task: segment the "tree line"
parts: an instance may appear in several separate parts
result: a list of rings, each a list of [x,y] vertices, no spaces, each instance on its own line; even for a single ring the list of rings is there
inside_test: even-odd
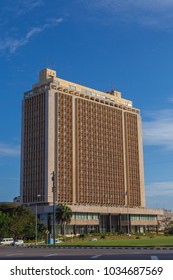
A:
[[[29,208],[23,205],[18,205],[14,203],[2,203],[0,206],[0,238],[11,237],[15,239],[34,240],[36,236],[36,232],[35,228],[36,224],[36,217]],[[65,225],[70,223],[72,215],[71,208],[65,204],[59,203],[56,208],[56,223],[61,225],[61,234],[65,236]],[[45,238],[45,232],[47,231],[47,227],[39,220],[37,222],[37,235],[38,239]]]
[[[30,209],[25,206],[21,205],[17,205],[14,203],[2,203],[4,204],[0,204],[0,237],[2,238],[7,237],[12,237],[15,239],[20,239],[31,240],[35,239],[35,216],[31,211]],[[38,219],[38,226],[37,230],[38,238],[43,238],[46,230],[46,226],[40,221]]]

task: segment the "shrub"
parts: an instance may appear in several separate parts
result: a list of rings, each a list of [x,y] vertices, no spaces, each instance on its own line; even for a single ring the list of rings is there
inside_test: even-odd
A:
[[[91,230],[90,233],[90,234],[94,234],[95,232],[95,230]]]
[[[124,235],[124,232],[120,231],[119,230],[118,235]]]
[[[101,239],[105,239],[106,238],[105,235],[101,235],[100,238]]]
[[[165,234],[172,235],[173,233],[173,227],[169,227],[171,228],[166,228],[164,232]]]
[[[85,235],[86,234],[83,233],[79,234],[79,239],[85,239]]]

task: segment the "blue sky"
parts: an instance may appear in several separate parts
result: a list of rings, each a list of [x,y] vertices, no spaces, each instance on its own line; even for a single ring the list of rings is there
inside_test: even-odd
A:
[[[20,149],[21,127],[21,104],[24,92],[30,89],[32,84],[36,83],[38,79],[38,72],[45,67],[56,69],[58,77],[104,91],[114,88],[122,92],[122,96],[133,101],[134,107],[140,108],[143,120],[143,132],[145,175],[146,207],[173,209],[173,107],[173,0],[74,0],[58,0],[54,1],[38,0],[0,0],[1,9],[0,14],[0,82],[1,86],[0,93],[0,201],[9,201],[19,194],[20,176]]]

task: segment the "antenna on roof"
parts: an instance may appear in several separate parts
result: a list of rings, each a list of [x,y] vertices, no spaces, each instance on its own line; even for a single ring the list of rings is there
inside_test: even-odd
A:
[[[112,85],[112,89],[110,90],[114,91],[115,89],[115,83],[113,81]]]
[[[46,59],[46,68],[53,69],[55,69],[55,64],[53,58],[49,56],[47,56]]]

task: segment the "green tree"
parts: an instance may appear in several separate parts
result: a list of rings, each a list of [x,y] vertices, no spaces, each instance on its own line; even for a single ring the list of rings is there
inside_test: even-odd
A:
[[[72,216],[72,211],[70,207],[65,204],[61,203],[57,205],[56,210],[56,222],[61,225],[61,232],[65,239],[65,226],[68,224],[70,224]]]
[[[5,212],[0,211],[0,236],[3,237],[8,237],[9,235],[9,229],[10,221],[9,214],[7,213],[3,213]]]
[[[171,234],[172,236],[173,232],[173,221],[170,220],[169,223],[167,223],[164,229],[164,233],[167,234]]]
[[[29,239],[35,239],[35,215],[31,212],[29,208],[22,205],[19,206],[13,203],[9,204],[5,203],[0,205],[0,237],[12,237],[16,239],[17,239],[21,238],[26,240]],[[46,230],[46,228],[42,223],[41,221],[38,221],[38,237],[41,238],[44,234]]]

